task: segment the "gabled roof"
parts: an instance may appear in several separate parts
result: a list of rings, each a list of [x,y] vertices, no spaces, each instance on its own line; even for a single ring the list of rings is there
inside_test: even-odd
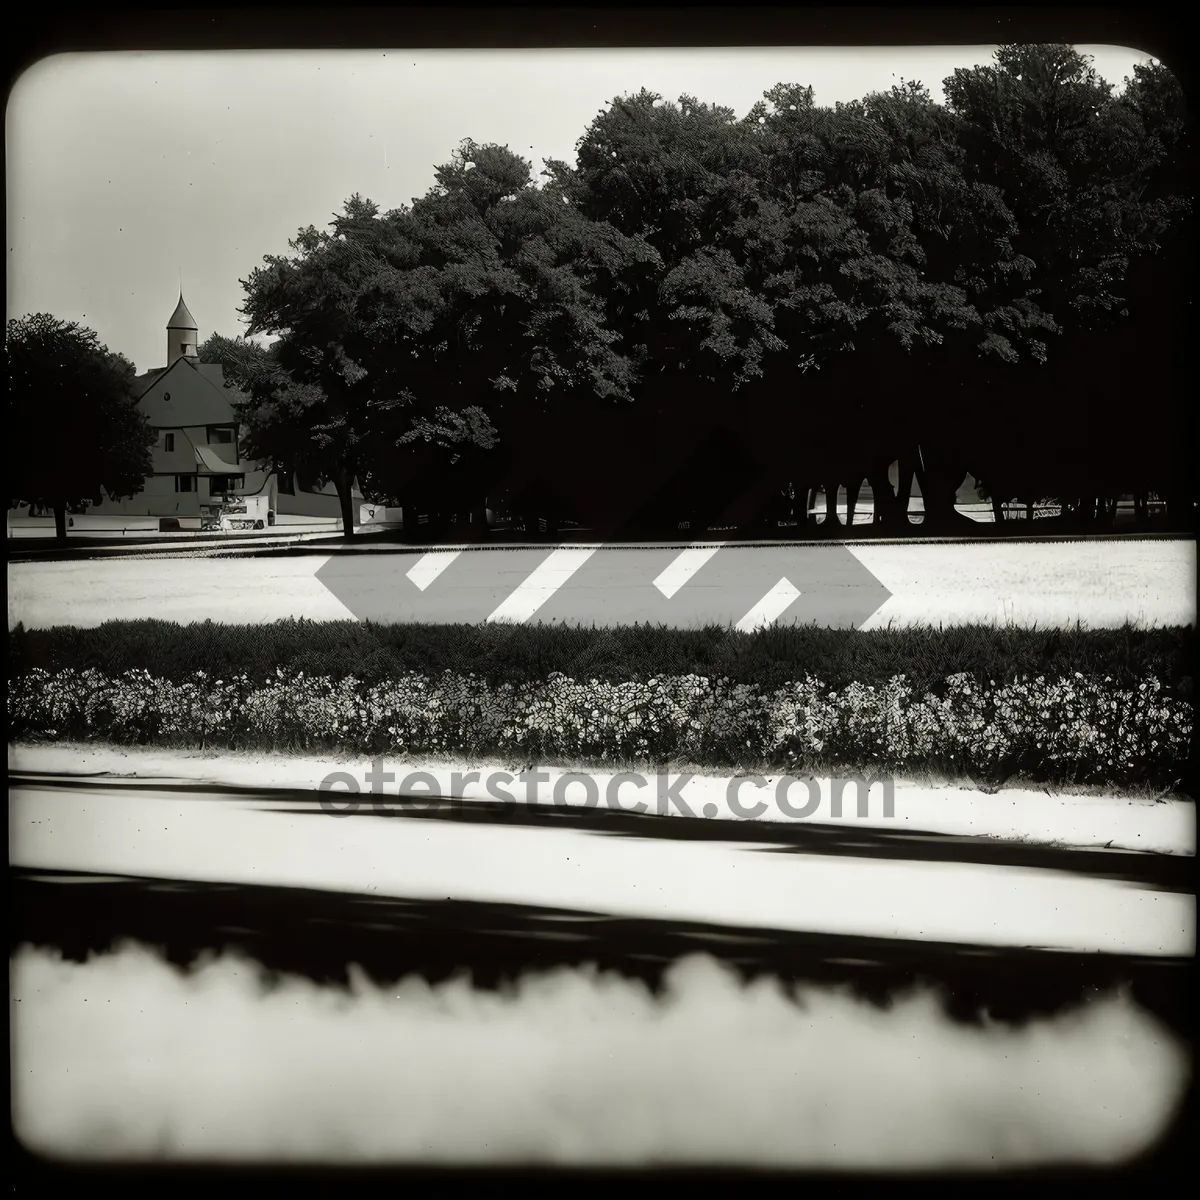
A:
[[[198,331],[198,327],[187,307],[181,294],[178,304],[166,328],[171,329],[194,331]]]
[[[161,381],[163,377],[173,370],[184,359],[179,359],[169,367],[152,369],[134,381],[139,384],[140,388],[138,399],[142,399],[151,389],[154,385]]]
[[[199,375],[232,406],[240,401],[244,402],[248,398],[238,388],[225,381],[222,365],[218,364],[202,363],[197,360],[181,359],[187,362],[189,367]]]
[[[238,388],[225,385],[222,365],[203,363],[182,356],[168,367],[151,370],[134,381],[140,385],[139,400],[145,397],[154,386],[162,382],[164,378],[173,372],[183,370],[193,371],[220,395],[226,404],[232,405],[245,398]]]
[[[138,389],[138,396],[144,395],[158,378],[164,374],[169,368],[153,368],[135,377],[134,382]]]
[[[178,358],[169,367],[153,369],[135,381],[142,385],[138,399],[142,399],[152,388],[172,372],[183,365],[187,366],[187,358]]]

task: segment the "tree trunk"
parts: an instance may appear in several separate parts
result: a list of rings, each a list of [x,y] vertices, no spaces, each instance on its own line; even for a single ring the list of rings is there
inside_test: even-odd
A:
[[[795,485],[794,513],[798,528],[801,532],[807,528],[809,512],[812,498],[812,489],[806,484]]]
[[[846,523],[847,527],[852,527],[854,523],[854,517],[858,499],[861,489],[861,479],[854,483],[847,485],[847,516]]]
[[[839,484],[835,483],[825,483],[824,488],[826,503],[826,518],[824,526],[827,530],[842,526],[837,509],[837,504]]]
[[[909,514],[911,503],[913,482],[918,473],[918,463],[916,455],[901,456],[898,462],[898,484],[896,496],[896,508],[898,521],[901,526],[907,528],[911,525]]]
[[[1005,511],[1003,502],[994,495],[991,499],[991,505],[995,524],[1002,524],[1005,520]]]
[[[926,529],[933,528],[943,529],[956,526],[970,520],[957,512],[955,505],[957,491],[966,477],[966,471],[931,466],[927,464],[926,469],[919,477],[924,505],[925,516],[924,525]]]
[[[67,540],[67,523],[66,504],[62,501],[55,500],[52,505],[55,522],[55,532],[57,541],[64,542]]]
[[[1032,501],[1026,501],[1026,518],[1028,522],[1032,522],[1034,519],[1034,505]]]
[[[455,542],[461,540],[462,528],[457,511],[450,507],[448,502],[443,498],[436,503],[430,513],[426,529],[431,540],[438,543]]]
[[[419,512],[416,497],[408,492],[399,497],[402,514],[402,526],[406,541],[414,534],[418,527],[419,519]]]
[[[353,490],[354,473],[346,469],[338,474],[334,481],[339,501],[344,536],[348,539],[353,539],[355,535],[355,522]]]
[[[471,507],[469,515],[469,536],[473,539],[486,540],[488,529],[486,499],[481,499]]]
[[[874,521],[886,527],[900,526],[907,523],[907,513],[901,510],[899,500],[891,484],[887,467],[868,474],[867,481],[871,488],[874,501]]]
[[[841,483],[839,487],[839,494],[844,489],[846,500],[845,515],[841,523],[847,528],[852,526],[860,488],[850,483]]]

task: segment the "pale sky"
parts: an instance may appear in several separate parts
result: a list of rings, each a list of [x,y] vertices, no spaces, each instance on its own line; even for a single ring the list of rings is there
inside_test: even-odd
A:
[[[240,283],[266,254],[282,253],[300,226],[323,226],[355,191],[389,209],[410,202],[432,185],[434,165],[446,162],[462,138],[506,144],[540,168],[546,157],[574,161],[575,143],[607,100],[646,87],[671,99],[685,93],[744,112],[778,81],[813,85],[818,104],[852,100],[905,79],[921,80],[940,100],[942,80],[957,68],[990,62],[994,46],[827,49],[398,51],[89,53],[57,55],[37,63],[15,83],[6,112],[8,317],[40,311],[83,323],[143,371],[166,362],[165,325],[175,306],[180,284],[203,337],[242,333]],[[1082,46],[1103,78],[1119,86],[1148,55],[1131,48]]]

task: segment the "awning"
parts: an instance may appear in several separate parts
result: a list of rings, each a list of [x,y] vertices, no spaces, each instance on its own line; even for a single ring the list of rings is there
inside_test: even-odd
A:
[[[220,475],[244,474],[244,468],[239,464],[230,463],[220,457],[210,447],[202,445],[194,445],[197,463],[206,471]]]

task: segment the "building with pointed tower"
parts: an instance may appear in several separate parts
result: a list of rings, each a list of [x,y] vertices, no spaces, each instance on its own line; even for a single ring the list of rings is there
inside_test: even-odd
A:
[[[198,359],[198,327],[186,305],[181,292],[178,304],[167,326],[168,344],[167,362],[169,367],[179,358]]]
[[[295,479],[283,480],[242,454],[235,406],[245,397],[224,379],[223,366],[199,361],[199,329],[181,294],[167,326],[167,364],[138,376],[139,405],[158,437],[152,452],[153,470],[142,493],[125,501],[108,501],[89,508],[89,514],[179,519],[181,528],[199,527],[203,510],[225,498],[268,495],[271,517],[281,523],[340,522],[340,507],[332,484],[317,492],[301,489]],[[362,497],[356,496],[356,512]]]

